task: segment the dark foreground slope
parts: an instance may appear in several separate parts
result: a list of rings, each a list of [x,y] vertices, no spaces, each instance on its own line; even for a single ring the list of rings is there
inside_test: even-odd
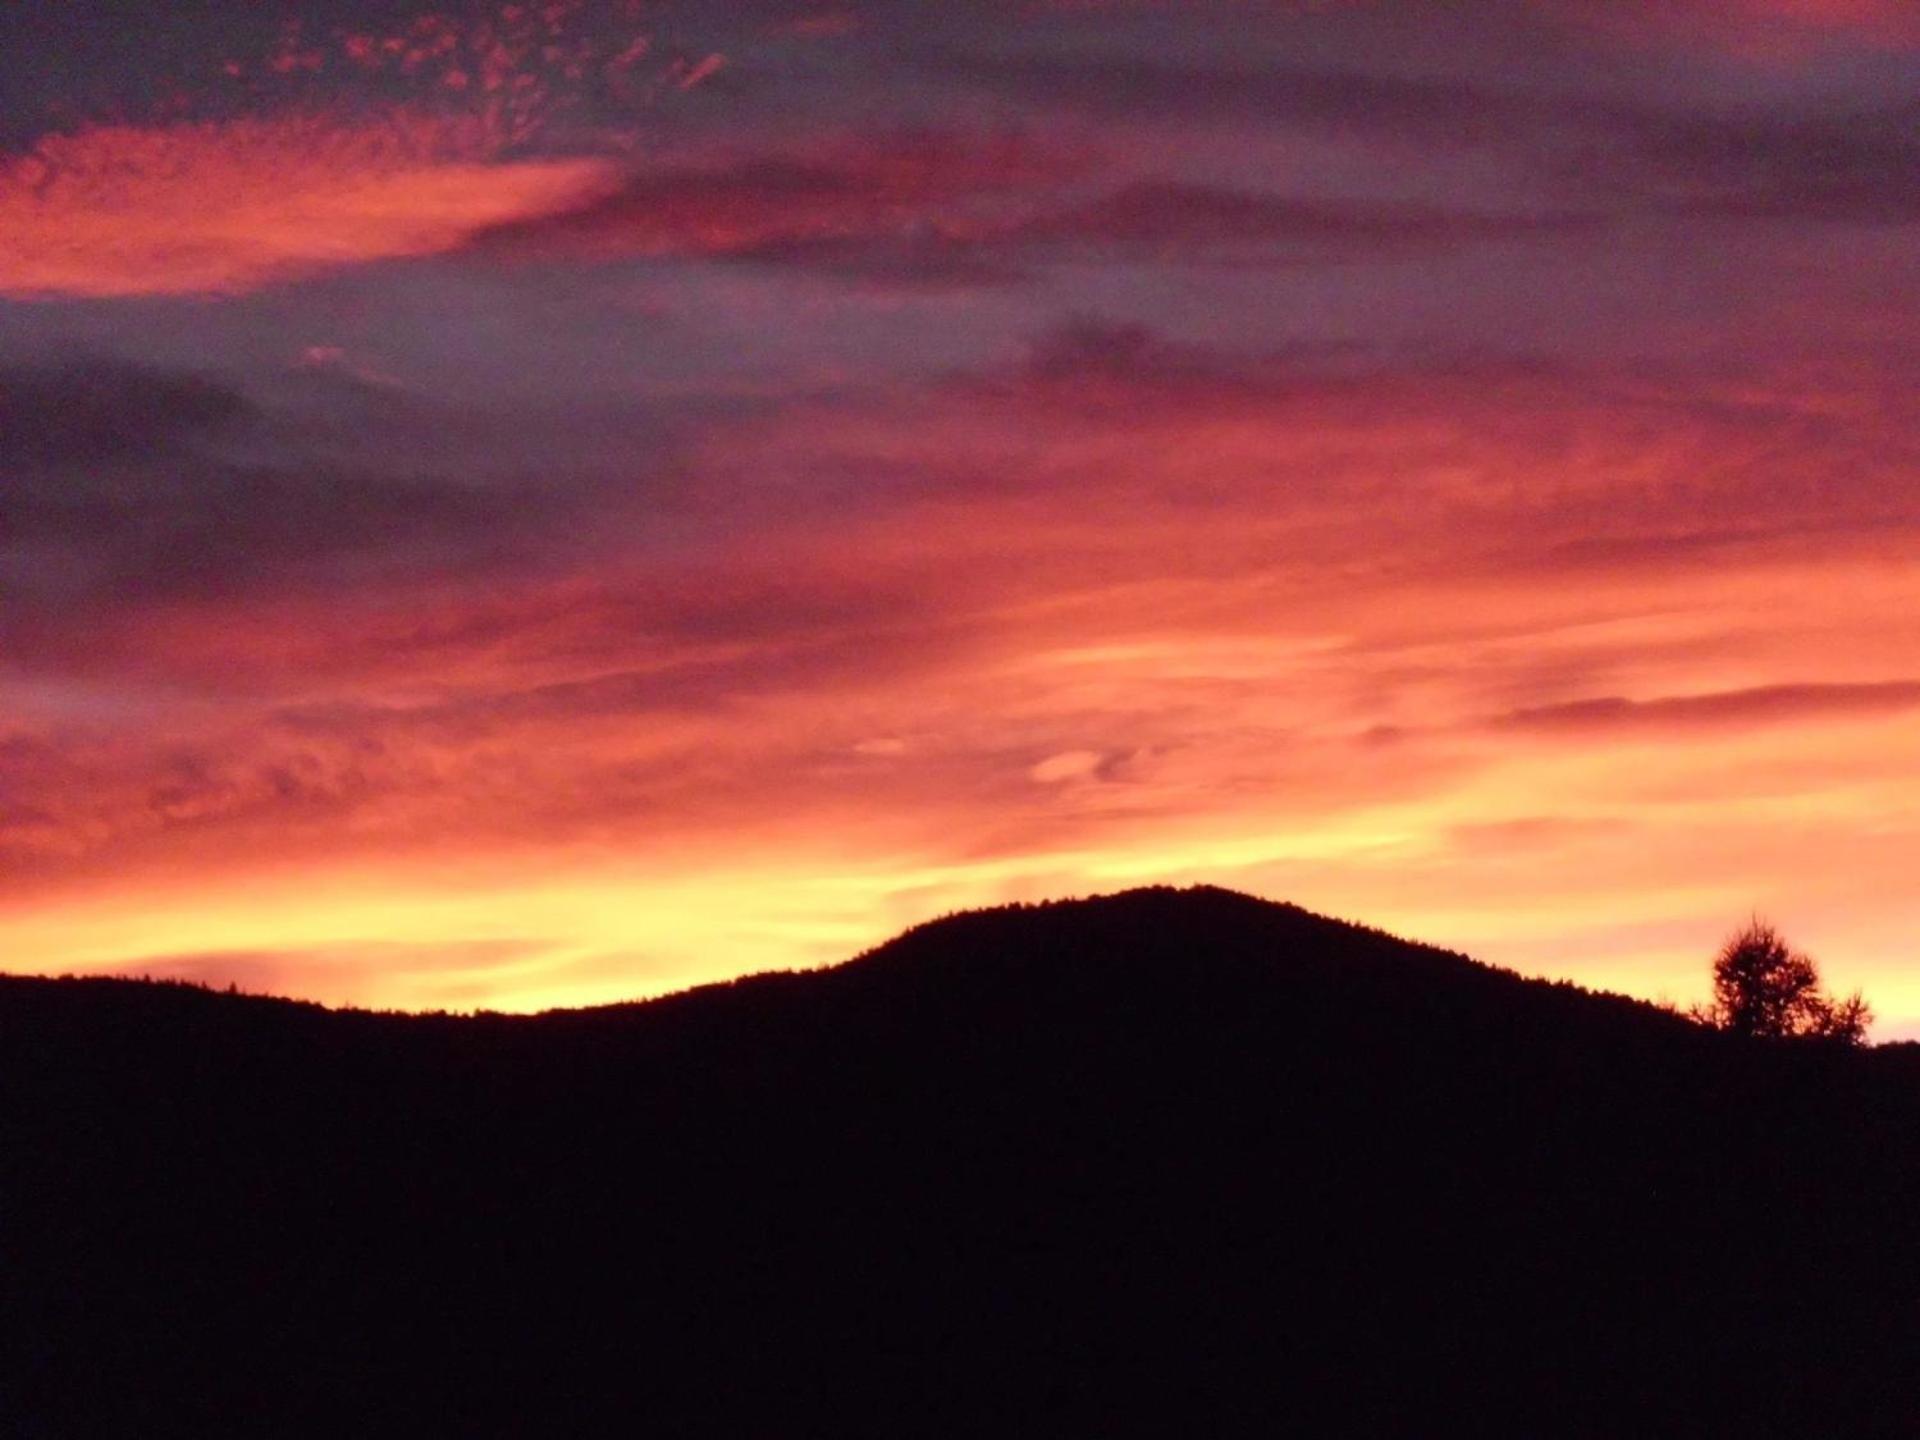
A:
[[[0,1431],[45,1435],[321,1433],[984,1436],[1167,1434],[1915,1434],[1920,1239],[1915,1074],[1882,1056],[1740,1046],[1643,1006],[1514,978],[1436,951],[1219,891],[1153,892],[940,921],[831,973],[757,979],[652,1004],[524,1019],[382,1017],[123,982],[0,982]]]

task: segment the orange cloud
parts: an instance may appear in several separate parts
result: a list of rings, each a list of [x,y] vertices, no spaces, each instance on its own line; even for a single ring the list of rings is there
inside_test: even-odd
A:
[[[496,161],[487,129],[478,124],[395,114],[382,124],[348,124],[320,115],[144,128],[98,127],[43,139],[31,152],[0,163],[0,294],[17,298],[237,292],[347,264],[436,253],[455,247],[475,231],[508,219],[573,203],[605,179],[601,163],[587,159]]]
[[[1863,886],[1892,892],[1911,842],[1919,760],[1908,616],[1920,602],[1880,469],[1899,456],[1898,417],[1857,386],[1836,397],[1788,374],[1740,382],[1458,363],[1395,366],[1338,351],[1241,355],[1083,323],[994,374],[785,409],[717,427],[679,461],[704,482],[687,510],[650,512],[683,547],[581,552],[577,568],[460,584],[392,577],[370,586],[165,596],[98,615],[66,709],[92,718],[36,743],[22,725],[0,750],[10,964],[41,969],[156,968],[369,1003],[530,1005],[618,998],[759,965],[828,959],[949,906],[1169,878],[1229,880],[1551,973],[1557,944],[1577,948],[1586,978],[1648,993],[1691,994],[1721,927],[1761,902],[1897,1020],[1920,1006],[1897,981],[1895,951],[1847,916]],[[1882,526],[1808,544],[1807,520],[1853,512]],[[648,536],[641,513],[602,511],[603,527]],[[1809,847],[1848,863],[1808,869]]]

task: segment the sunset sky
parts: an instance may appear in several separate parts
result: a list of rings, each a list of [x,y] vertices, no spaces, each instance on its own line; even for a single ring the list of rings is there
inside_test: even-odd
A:
[[[1700,997],[1715,946],[1757,910],[1878,1009],[1880,1038],[1920,1037],[1920,16],[1913,0],[1182,0],[894,0],[410,5],[399,0],[17,0],[0,9],[0,967],[19,972],[140,972],[364,1006],[527,1009],[638,997],[751,970],[829,962],[952,908],[1165,883],[1215,882],[1373,924],[1525,971],[1680,1002]]]

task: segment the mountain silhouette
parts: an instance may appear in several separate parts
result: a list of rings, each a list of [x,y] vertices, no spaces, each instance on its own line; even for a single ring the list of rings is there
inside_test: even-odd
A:
[[[1920,1282],[1920,1069],[1909,1046],[1870,1051],[1737,1041],[1641,1003],[1515,976],[1446,952],[1224,890],[1153,890],[940,919],[831,971],[759,976],[642,1004],[523,1017],[386,1016],[139,981],[0,979],[0,1432],[45,1436],[287,1434],[841,1436],[1915,1434]]]

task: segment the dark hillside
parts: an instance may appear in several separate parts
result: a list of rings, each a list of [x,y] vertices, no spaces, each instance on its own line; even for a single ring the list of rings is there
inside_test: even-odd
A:
[[[602,1433],[796,1435],[1422,1434],[1442,1428],[1515,1435],[1915,1433],[1920,1253],[1920,1106],[1913,1068],[1872,1053],[1737,1044],[1635,1002],[1520,979],[1450,954],[1223,891],[1158,891],[940,920],[831,972],[756,978],[651,1003],[520,1019],[373,1016],[143,983],[0,980],[0,1241],[6,1261],[0,1411],[24,1435]]]

